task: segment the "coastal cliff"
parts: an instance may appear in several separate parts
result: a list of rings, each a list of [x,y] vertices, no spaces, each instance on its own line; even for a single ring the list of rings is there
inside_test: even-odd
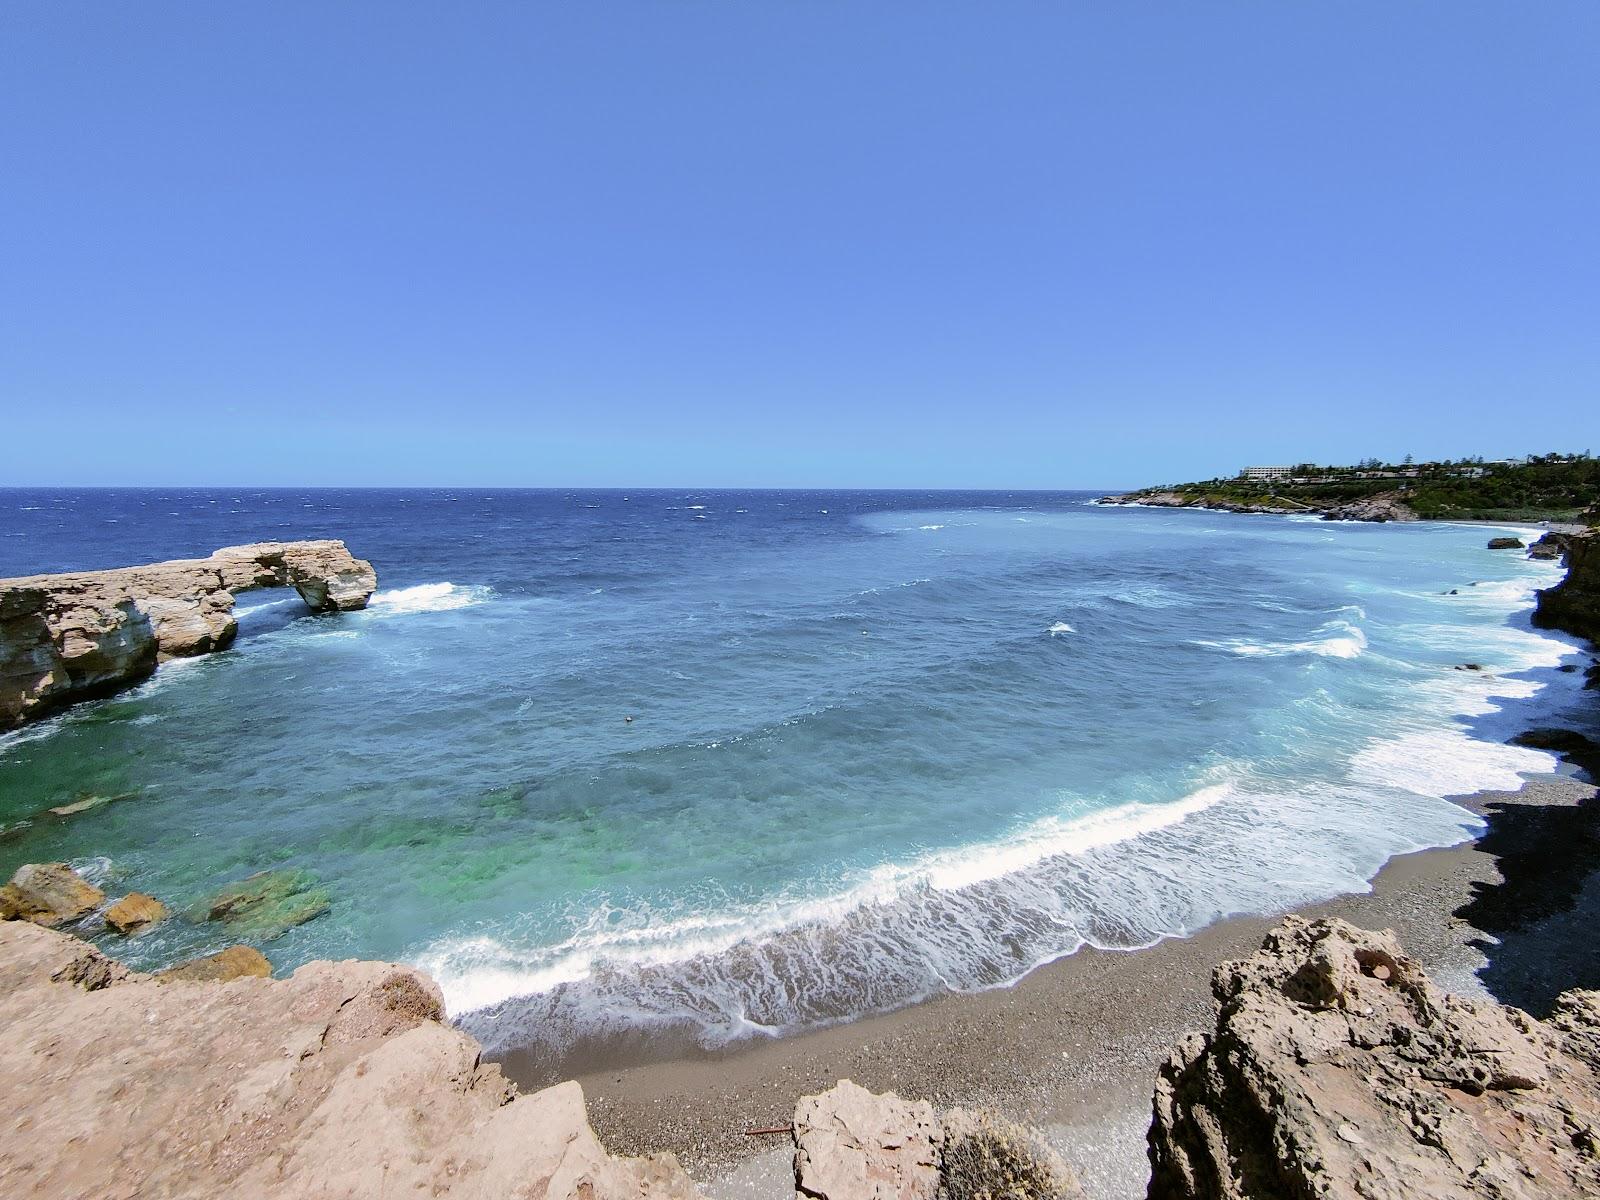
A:
[[[1340,921],[1288,917],[1252,959],[1219,966],[1212,983],[1219,1010],[1214,1031],[1190,1036],[1161,1068],[1150,1131],[1151,1200],[1249,1200],[1312,1195],[1337,1200],[1406,1200],[1414,1196],[1559,1198],[1600,1195],[1600,992],[1564,993],[1549,1020],[1537,1021],[1518,1009],[1443,993],[1401,949],[1392,934],[1367,932]]]
[[[226,649],[238,631],[232,608],[236,594],[262,588],[294,587],[312,612],[364,609],[377,583],[372,564],[354,557],[340,540],[282,542],[222,548],[206,558],[88,572],[0,579],[0,730],[15,727],[76,701],[109,694],[145,679],[163,661]]]
[[[1600,643],[1600,532],[1592,530],[1561,536],[1560,543],[1568,574],[1560,583],[1539,593],[1533,620],[1540,627],[1556,629]]]
[[[519,1096],[471,1038],[445,1024],[439,991],[428,977],[406,966],[372,962],[310,963],[283,980],[247,977],[224,983],[165,981],[132,973],[82,941],[23,921],[0,922],[0,993],[6,996],[6,1033],[0,1040],[0,1088],[8,1118],[0,1132],[0,1173],[8,1198],[237,1195],[312,1200],[422,1195],[489,1200],[689,1200],[698,1193],[671,1155],[626,1159],[608,1155],[588,1125],[581,1088],[572,1082]]]

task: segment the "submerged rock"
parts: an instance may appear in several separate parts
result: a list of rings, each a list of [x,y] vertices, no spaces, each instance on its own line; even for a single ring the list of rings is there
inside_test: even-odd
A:
[[[377,584],[371,564],[353,557],[342,541],[324,540],[250,545],[220,549],[207,558],[107,570],[0,580],[0,729],[14,727],[75,701],[109,694],[146,678],[161,661],[213,652],[230,646],[238,630],[232,608],[237,592],[266,587],[294,587],[313,611],[347,611],[364,607]]]
[[[292,868],[258,872],[223,889],[205,906],[205,920],[224,922],[240,935],[269,940],[328,911],[330,904],[329,894],[317,884],[316,877],[304,869]]]
[[[26,864],[16,871],[9,883],[0,888],[0,920],[23,920],[42,925],[54,925],[79,919],[98,908],[104,902],[105,894],[64,863]]]
[[[162,981],[220,982],[249,977],[271,977],[271,963],[261,952],[249,946],[235,945],[213,955],[187,961],[156,973],[155,978]]]
[[[7,1034],[0,1042],[0,1090],[9,1119],[0,1126],[0,1172],[7,1200],[127,1196],[271,1197],[275,1200],[369,1200],[410,1195],[475,1200],[694,1200],[695,1187],[670,1155],[634,1159],[609,1156],[586,1121],[582,1090],[573,1082],[520,1096],[470,1037],[442,1022],[438,989],[426,976],[404,966],[376,962],[310,963],[288,979],[242,978],[228,984],[171,986],[126,971],[86,944],[43,928],[0,924],[0,994],[6,997]]]
[[[1513,1008],[1444,994],[1402,950],[1391,933],[1370,933],[1340,921],[1288,917],[1252,959],[1219,966],[1212,985],[1220,1009],[1213,1033],[1189,1035],[1163,1066],[1156,1087],[1149,1137],[1152,1198],[1252,1200],[1293,1196],[1345,1200],[1464,1200],[1486,1196],[1548,1199],[1600,1195],[1600,992],[1568,992],[1546,1023]]]
[[[83,795],[77,800],[48,810],[51,814],[62,817],[76,815],[121,800],[129,798],[128,794],[114,796],[94,795]]]
[[[162,902],[142,893],[129,894],[107,908],[104,915],[107,924],[117,932],[126,936],[149,928],[165,919],[168,914],[167,907]]]

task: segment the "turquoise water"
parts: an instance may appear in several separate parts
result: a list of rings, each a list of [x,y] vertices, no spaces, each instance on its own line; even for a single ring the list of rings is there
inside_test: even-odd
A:
[[[341,536],[378,566],[381,588],[367,612],[313,617],[275,592],[241,597],[242,638],[229,653],[166,667],[146,686],[0,740],[0,869],[57,857],[83,866],[113,893],[141,889],[182,908],[239,876],[276,864],[309,868],[333,894],[333,910],[264,947],[281,971],[318,956],[416,961],[437,975],[453,1013],[494,1048],[619,1031],[682,1029],[708,1043],[839,1020],[941,992],[1000,985],[1085,944],[1133,948],[1234,912],[1271,910],[1361,886],[1390,855],[1469,837],[1476,818],[1444,799],[1553,768],[1551,756],[1502,744],[1533,706],[1566,702],[1576,647],[1526,624],[1533,589],[1558,579],[1560,568],[1484,549],[1490,528],[1442,525],[1378,526],[1090,505],[1085,494],[375,492],[0,492],[0,574],[171,557],[264,537]],[[100,934],[105,947],[143,968],[221,948],[225,931],[178,918],[133,941]],[[123,798],[68,819],[44,812],[87,793]]]

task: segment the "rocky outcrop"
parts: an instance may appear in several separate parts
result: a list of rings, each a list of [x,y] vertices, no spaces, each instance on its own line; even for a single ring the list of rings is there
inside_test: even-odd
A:
[[[0,888],[0,921],[20,920],[51,926],[80,919],[98,908],[105,898],[103,893],[64,863],[25,864],[19,868],[8,883]]]
[[[1402,492],[1388,492],[1326,508],[1322,514],[1325,520],[1336,520],[1374,522],[1408,522],[1418,520],[1417,514],[1410,508]]]
[[[1253,959],[1219,967],[1212,986],[1220,1009],[1214,1033],[1186,1038],[1159,1073],[1149,1134],[1152,1200],[1265,1200],[1269,1197],[1318,1197],[1327,1200],[1465,1200],[1484,1197],[1545,1199],[1600,1195],[1600,992],[1568,992],[1549,1021],[1538,1022],[1519,1010],[1441,993],[1388,933],[1369,933],[1339,921],[1289,918],[1269,935]]]
[[[160,981],[221,982],[248,977],[269,978],[272,971],[270,962],[260,951],[248,946],[235,945],[215,954],[183,962],[156,973],[155,978]]]
[[[284,980],[241,978],[225,984],[154,980],[130,973],[85,944],[49,930],[14,922],[0,926],[0,994],[6,997],[6,1034],[0,1041],[0,1091],[9,1119],[0,1124],[0,1174],[8,1200],[70,1196],[232,1196],[311,1200],[419,1196],[495,1200],[690,1200],[695,1188],[670,1156],[626,1160],[608,1155],[588,1126],[581,1089],[575,1082],[520,1096],[468,1036],[443,1023],[439,992],[428,978],[406,967],[374,962],[311,963]]]
[[[1514,536],[1501,536],[1490,538],[1487,544],[1487,548],[1492,550],[1511,549],[1521,549],[1526,548],[1526,544],[1519,538]]]
[[[926,1101],[907,1101],[893,1093],[875,1094],[847,1079],[820,1095],[802,1097],[796,1107],[792,1129],[795,1147],[794,1164],[797,1196],[814,1200],[973,1200],[1006,1197],[1012,1200],[1081,1200],[1081,1191],[1069,1168],[1033,1132],[987,1113],[953,1109],[939,1116]]]
[[[0,730],[14,727],[74,701],[108,694],[143,679],[166,659],[199,655],[228,647],[237,633],[232,604],[237,593],[260,588],[294,587],[312,611],[347,611],[364,608],[377,583],[371,564],[353,557],[340,540],[242,545],[218,550],[208,558],[98,571],[0,580]]]
[[[1564,557],[1568,573],[1561,583],[1539,592],[1533,622],[1538,626],[1557,629],[1594,641],[1600,641],[1600,531],[1590,530],[1565,536]]]
[[[160,901],[143,893],[133,892],[108,907],[104,914],[106,924],[120,934],[128,936],[147,930],[165,919],[168,914],[167,907]]]
[[[1248,514],[1292,515],[1320,511],[1309,506],[1292,503],[1260,503],[1232,500],[1218,496],[1174,491],[1158,491],[1149,493],[1136,493],[1102,497],[1098,503],[1113,505],[1134,505],[1154,507],[1193,508]]]
[[[1310,504],[1280,496],[1268,496],[1259,501],[1241,500],[1198,490],[1159,490],[1101,497],[1098,503],[1112,505],[1136,505],[1156,507],[1191,508],[1249,514],[1300,515],[1320,515],[1329,520],[1380,522],[1418,521],[1416,513],[1406,504],[1404,492],[1389,492],[1338,505]]]

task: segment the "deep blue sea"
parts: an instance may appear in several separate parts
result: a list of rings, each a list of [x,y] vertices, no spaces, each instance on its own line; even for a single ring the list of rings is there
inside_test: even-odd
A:
[[[419,963],[439,978],[453,1013],[494,1048],[609,1032],[678,1030],[713,1044],[885,1010],[946,990],[1000,986],[1080,946],[1137,947],[1237,912],[1266,912],[1362,886],[1390,855],[1470,837],[1477,819],[1445,798],[1553,769],[1551,756],[1502,744],[1536,706],[1566,702],[1574,644],[1528,627],[1533,589],[1558,579],[1559,567],[1484,549],[1492,528],[1438,524],[1382,526],[1093,505],[1089,493],[284,490],[0,491],[0,575],[133,564],[265,539],[339,536],[377,567],[381,588],[366,612],[310,617],[290,593],[241,596],[242,636],[230,652],[167,666],[142,687],[0,740],[0,873],[28,861],[69,859],[116,893],[140,889],[181,908],[242,875],[279,864],[309,868],[334,895],[331,912],[264,947],[281,972],[318,957],[384,957]],[[226,932],[177,917],[145,937],[101,943],[141,968],[221,948]],[[87,794],[128,797],[68,819],[44,811]]]

